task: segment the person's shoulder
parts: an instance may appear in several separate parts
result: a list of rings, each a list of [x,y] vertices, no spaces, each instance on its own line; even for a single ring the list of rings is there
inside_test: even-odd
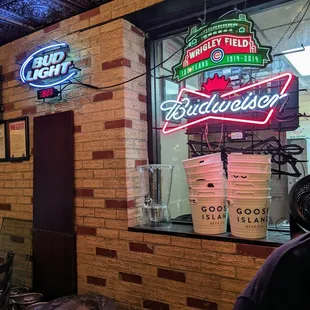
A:
[[[239,304],[245,298],[251,301],[255,305],[259,305],[265,297],[272,283],[280,281],[282,282],[286,274],[283,270],[289,270],[298,274],[298,270],[301,270],[305,264],[303,262],[310,260],[310,232],[297,238],[293,239],[274,250],[249,284],[239,298]],[[248,309],[254,309],[254,306],[250,308]]]
[[[281,260],[285,260],[292,257],[299,256],[299,252],[308,253],[309,253],[310,256],[310,233],[306,233],[304,234],[291,240],[274,250],[271,254],[267,259],[265,264],[263,265],[267,265],[270,264],[270,265],[275,267]]]

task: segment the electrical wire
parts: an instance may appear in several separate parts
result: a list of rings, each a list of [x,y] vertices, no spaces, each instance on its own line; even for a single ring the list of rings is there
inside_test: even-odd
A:
[[[298,28],[301,23],[304,19],[304,18],[307,13],[309,9],[310,3],[310,1],[308,1],[307,4],[307,8],[306,8],[304,13],[302,17],[296,26],[291,34],[288,38],[289,39],[290,39]]]
[[[223,140],[224,127],[224,123],[222,121],[221,134],[218,144],[218,147],[213,149],[210,144],[208,137],[209,132],[208,123],[206,123],[205,128],[203,135],[204,138],[207,144],[209,149],[214,152],[217,151],[219,151],[221,147]]]
[[[310,0],[309,1],[305,3],[305,4],[296,16],[292,22],[282,36],[279,40],[275,45],[274,47],[274,51],[276,51],[276,50],[286,35],[287,35],[291,28],[296,22],[300,15],[307,6],[310,1]]]
[[[98,90],[104,90],[114,88],[128,83],[144,76],[156,69],[168,61],[178,53],[188,46],[192,40],[198,36],[205,28],[209,26],[212,22],[211,22],[197,32],[192,38],[191,41],[186,44],[172,54],[167,58],[158,64],[153,67],[148,71],[138,75],[126,81],[111,85],[102,87],[95,86],[90,84],[84,83],[76,79],[75,80],[79,82],[82,85],[86,87],[92,88]]]

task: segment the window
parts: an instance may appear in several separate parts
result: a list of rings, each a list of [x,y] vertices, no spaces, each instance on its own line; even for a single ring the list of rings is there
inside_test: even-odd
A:
[[[264,69],[242,68],[236,67],[202,73],[178,83],[171,79],[171,68],[181,60],[181,51],[177,52],[173,57],[158,67],[152,80],[153,108],[152,115],[153,122],[151,126],[157,137],[150,141],[155,149],[157,156],[153,162],[174,165],[174,171],[172,189],[169,208],[173,219],[186,219],[190,218],[191,209],[188,200],[188,187],[182,161],[196,155],[201,151],[198,146],[196,154],[188,145],[190,140],[201,142],[202,136],[195,134],[186,134],[186,129],[164,136],[161,132],[164,116],[159,106],[162,102],[171,99],[175,99],[181,87],[200,89],[201,83],[216,73],[234,79],[239,79],[241,83],[246,83],[248,76],[260,80],[284,72],[290,72],[299,77],[299,113],[310,114],[310,98],[307,92],[310,88],[310,10],[305,0],[301,1],[294,1],[265,10],[253,13],[249,15],[255,23],[255,28],[261,44],[272,46],[273,62]],[[305,149],[303,153],[294,157],[305,162],[298,162],[296,167],[301,173],[301,177],[283,176],[273,175],[271,184],[272,192],[272,203],[270,212],[269,223],[274,225],[288,218],[288,210],[287,199],[289,191],[294,183],[304,176],[310,173],[310,164],[306,162],[310,156],[310,120],[305,117],[300,117],[300,127],[292,132],[281,132],[280,139],[282,144],[298,144]],[[186,33],[180,33],[154,42],[154,63],[158,64],[170,57],[183,46]],[[255,131],[256,138],[262,139],[279,134],[273,131]],[[220,140],[220,133],[209,134],[209,141],[216,141]],[[290,172],[292,168],[288,165],[283,165],[282,170]],[[181,123],[186,120],[175,121]],[[242,76],[245,72],[247,77]]]

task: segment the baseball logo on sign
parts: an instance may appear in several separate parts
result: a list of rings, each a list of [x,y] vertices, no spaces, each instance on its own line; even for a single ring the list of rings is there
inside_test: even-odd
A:
[[[210,58],[212,62],[217,63],[221,62],[223,59],[225,54],[224,53],[223,49],[219,48],[217,48],[213,50],[211,54]]]

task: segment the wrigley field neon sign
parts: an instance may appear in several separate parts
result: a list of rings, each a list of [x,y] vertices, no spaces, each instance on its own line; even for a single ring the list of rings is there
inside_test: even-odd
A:
[[[173,67],[173,78],[178,82],[202,72],[223,67],[236,66],[256,67],[261,68],[272,62],[270,55],[271,47],[267,46],[262,46],[257,38],[256,33],[254,29],[252,20],[248,18],[246,14],[238,14],[238,18],[225,19],[217,21],[209,25],[200,27],[195,26],[189,30],[189,34],[185,39],[185,45],[180,63]]]
[[[165,112],[165,121],[163,129],[163,134],[171,133],[185,128],[212,120],[260,125],[267,124],[276,110],[288,100],[288,95],[286,92],[294,76],[289,73],[284,73],[277,76],[249,85],[237,89],[224,91],[230,82],[224,77],[220,78],[216,75],[205,84],[203,84],[203,91],[196,91],[185,88],[181,89],[176,100],[169,100],[162,103],[160,109]],[[253,92],[258,89],[267,89],[271,82],[279,82],[279,93],[266,93],[262,95],[258,95]],[[241,115],[247,112],[262,112],[262,119],[247,118]],[[187,118],[187,123],[168,128],[169,123],[180,122],[182,118]],[[198,103],[191,104],[191,97],[203,99]],[[214,93],[214,90],[221,91],[221,94]],[[183,96],[187,94],[187,98]]]

